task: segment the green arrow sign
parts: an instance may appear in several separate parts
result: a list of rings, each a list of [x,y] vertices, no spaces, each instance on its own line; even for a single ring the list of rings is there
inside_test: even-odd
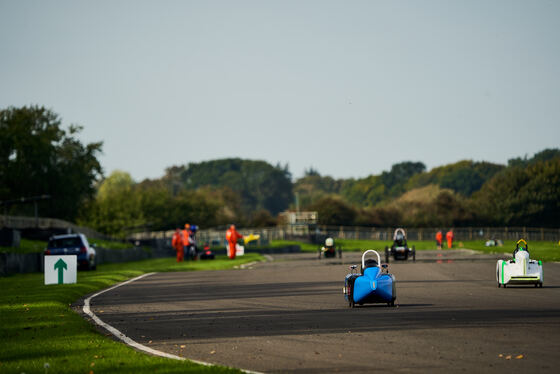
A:
[[[60,259],[55,263],[54,268],[56,270],[58,270],[58,284],[63,284],[63,271],[68,268],[66,262],[61,259]]]

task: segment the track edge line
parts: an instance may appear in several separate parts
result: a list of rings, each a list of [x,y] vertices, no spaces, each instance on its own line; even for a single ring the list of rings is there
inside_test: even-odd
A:
[[[138,350],[157,356],[182,361],[188,361],[205,366],[214,366],[215,364],[197,360],[190,359],[156,350],[139,343],[130,338],[117,329],[101,320],[90,308],[90,301],[94,298],[104,293],[148,276],[155,274],[155,272],[150,272],[117,284],[104,290],[98,292],[86,298],[82,309],[85,314],[92,318],[95,323],[111,333],[113,335],[124,343]],[[249,374],[262,374],[259,372],[251,371],[237,368],[237,369]]]

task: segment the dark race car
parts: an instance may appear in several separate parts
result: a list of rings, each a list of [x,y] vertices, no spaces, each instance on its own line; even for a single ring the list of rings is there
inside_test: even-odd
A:
[[[215,256],[213,252],[212,252],[208,243],[205,243],[202,253],[200,255],[200,259],[203,260],[214,260],[215,258]]]
[[[386,263],[389,263],[389,259],[391,256],[395,260],[407,260],[410,255],[415,262],[415,248],[413,245],[412,248],[408,247],[405,230],[401,228],[395,230],[393,237],[393,243],[391,247],[385,247],[385,257]]]
[[[334,240],[330,237],[325,239],[325,246],[319,249],[318,253],[318,257],[319,259],[324,258],[334,258],[338,256],[340,259],[342,256],[342,252],[341,248],[336,248],[334,244]]]

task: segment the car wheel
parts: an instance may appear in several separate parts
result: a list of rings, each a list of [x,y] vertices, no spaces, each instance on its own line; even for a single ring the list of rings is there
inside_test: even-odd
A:
[[[96,268],[95,260],[95,256],[94,255],[90,255],[90,256],[88,264],[88,270],[95,270]]]

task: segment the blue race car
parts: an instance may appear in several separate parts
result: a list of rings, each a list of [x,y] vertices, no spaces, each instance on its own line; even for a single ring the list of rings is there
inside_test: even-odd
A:
[[[365,303],[385,303],[389,306],[394,306],[396,298],[395,277],[387,272],[387,264],[380,265],[380,257],[377,251],[373,250],[368,250],[363,253],[362,257],[361,274],[356,271],[357,265],[351,265],[351,273],[346,275],[344,288],[343,290],[345,298],[352,309],[356,304],[361,305]],[[376,254],[377,260],[371,259],[365,260],[366,254],[371,253]]]

